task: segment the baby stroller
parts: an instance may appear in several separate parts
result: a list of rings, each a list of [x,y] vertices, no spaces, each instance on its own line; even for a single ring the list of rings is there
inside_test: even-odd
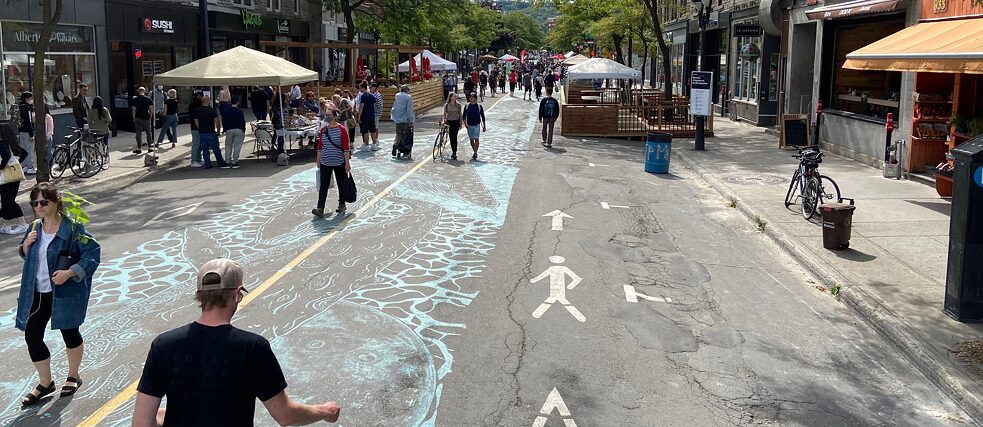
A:
[[[411,154],[413,145],[413,129],[409,127],[404,134],[402,140],[394,142],[392,152],[392,156],[398,159],[402,157],[411,158]]]

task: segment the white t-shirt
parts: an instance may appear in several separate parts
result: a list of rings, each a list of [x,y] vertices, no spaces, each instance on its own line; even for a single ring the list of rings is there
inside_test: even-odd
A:
[[[47,293],[52,292],[51,272],[49,272],[49,268],[47,262],[47,255],[48,247],[57,233],[49,234],[43,231],[43,226],[39,226],[39,239],[37,243],[39,245],[38,249],[37,272],[36,277],[37,281],[36,286],[36,291],[40,293]]]

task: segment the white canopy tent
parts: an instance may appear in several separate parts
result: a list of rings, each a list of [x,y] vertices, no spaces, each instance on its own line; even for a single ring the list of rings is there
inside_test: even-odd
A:
[[[606,58],[592,58],[568,69],[567,80],[615,79],[641,79],[641,72],[635,69]]]
[[[575,55],[576,54],[572,51],[570,51],[563,55],[565,58],[569,58]]]
[[[563,65],[572,66],[580,64],[586,61],[591,58],[579,54],[571,56],[562,62]]]
[[[284,59],[242,46],[234,48],[203,58],[154,77],[154,84],[178,86],[245,86],[260,85],[283,86],[309,82],[319,80],[319,74]]]
[[[416,63],[417,69],[422,71],[422,58],[425,57],[429,59],[430,63],[430,67],[432,71],[453,71],[457,70],[457,64],[440,57],[429,50],[425,50],[421,53],[416,54],[413,59]],[[405,61],[398,66],[399,72],[409,72],[410,70],[409,61]]]

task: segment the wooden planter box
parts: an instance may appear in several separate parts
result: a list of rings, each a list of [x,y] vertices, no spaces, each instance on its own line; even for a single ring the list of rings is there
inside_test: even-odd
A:
[[[952,178],[936,174],[935,175],[936,190],[941,197],[952,197],[953,191],[953,182]]]

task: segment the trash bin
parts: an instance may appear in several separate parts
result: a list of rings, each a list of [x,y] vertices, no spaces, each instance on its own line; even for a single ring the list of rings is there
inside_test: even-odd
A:
[[[649,173],[655,173],[664,174],[669,172],[671,149],[672,135],[668,133],[656,132],[649,132],[647,136],[645,152],[645,171]]]
[[[843,203],[828,203],[820,206],[820,210],[822,215],[823,237],[823,247],[832,250],[840,250],[848,248],[852,229],[852,218],[855,208],[853,200],[849,204]]]

